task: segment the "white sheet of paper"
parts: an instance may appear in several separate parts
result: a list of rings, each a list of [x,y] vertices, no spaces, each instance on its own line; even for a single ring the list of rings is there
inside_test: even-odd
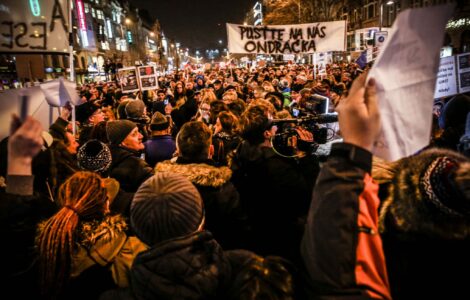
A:
[[[49,105],[56,107],[62,107],[68,102],[74,105],[81,105],[81,100],[76,89],[76,83],[71,82],[62,78],[61,78],[50,81],[41,84],[40,87],[44,94]]]
[[[399,14],[385,43],[372,69],[369,74],[369,78],[375,78],[377,85],[377,90],[382,123],[382,131],[372,153],[382,158],[391,161],[411,155],[429,144],[432,122],[432,113],[433,99],[439,61],[440,50],[443,42],[446,23],[452,15],[455,5],[443,5],[414,9],[408,9]]]

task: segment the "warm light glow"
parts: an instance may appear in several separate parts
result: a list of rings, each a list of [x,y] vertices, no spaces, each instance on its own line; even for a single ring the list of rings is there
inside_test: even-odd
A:
[[[394,4],[394,1],[392,0],[390,0],[386,2],[386,5],[390,5]]]
[[[150,32],[150,36],[154,37],[155,35],[155,33],[154,32]]]
[[[128,18],[126,18],[125,21],[125,23],[129,25],[130,24],[133,22]]]

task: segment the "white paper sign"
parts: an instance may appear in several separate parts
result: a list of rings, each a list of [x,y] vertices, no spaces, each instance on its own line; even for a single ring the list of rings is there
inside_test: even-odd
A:
[[[445,57],[440,59],[440,63],[439,70],[437,75],[436,86],[434,95],[434,99],[450,96],[454,95],[458,93],[457,88],[457,84],[455,63],[455,59],[454,55],[449,57]]]
[[[139,91],[138,80],[137,75],[137,71],[135,67],[125,67],[127,68],[118,69],[118,73],[119,82],[121,87],[122,93],[130,93],[134,92]]]
[[[41,84],[40,87],[44,94],[47,102],[54,107],[60,107],[64,106],[68,101],[75,106],[82,104],[81,99],[76,89],[76,83],[61,78],[55,80],[49,81]]]
[[[435,86],[439,61],[440,48],[443,42],[446,23],[452,15],[454,5],[446,5],[406,10],[399,14],[387,39],[368,77],[376,78],[380,112],[382,123],[382,131],[379,139],[376,143],[373,152],[376,155],[387,160],[396,160],[413,154],[429,144],[432,121],[432,110]]]
[[[457,60],[459,79],[459,92],[461,93],[465,93],[470,91],[470,53],[465,53],[457,56]]]
[[[346,21],[335,21],[333,22],[324,22],[304,24],[286,25],[258,26],[254,26],[234,24],[226,24],[228,39],[228,47],[230,53],[247,53],[270,54],[295,54],[334,51],[345,51]]]
[[[3,120],[0,123],[0,140],[8,136],[9,135],[11,115],[15,114],[19,115],[19,109],[20,95],[28,95],[29,99],[27,111],[28,111],[28,115],[32,115],[36,119],[42,124],[43,130],[47,131],[49,127],[58,117],[58,109],[54,109],[47,104],[43,93],[40,87],[35,86],[27,88],[6,90],[0,92],[0,120]]]
[[[158,89],[158,82],[155,67],[153,66],[150,65],[146,66],[139,66],[138,69],[139,79],[141,90],[147,90]]]
[[[67,52],[69,47],[68,40],[68,9],[66,0],[1,0],[0,5],[0,52]]]

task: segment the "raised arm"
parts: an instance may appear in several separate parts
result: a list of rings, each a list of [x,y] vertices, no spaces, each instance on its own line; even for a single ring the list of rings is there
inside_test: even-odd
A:
[[[370,176],[372,156],[370,152],[380,129],[380,119],[377,107],[374,81],[365,82],[366,78],[364,74],[354,82],[348,97],[341,102],[338,108],[340,127],[345,143],[334,144],[331,154],[327,162],[322,168],[315,187],[302,244],[302,255],[309,277],[314,295],[319,296],[342,298],[373,298],[390,299],[390,294],[381,241],[377,228],[379,199],[377,195],[378,187],[372,180]]]

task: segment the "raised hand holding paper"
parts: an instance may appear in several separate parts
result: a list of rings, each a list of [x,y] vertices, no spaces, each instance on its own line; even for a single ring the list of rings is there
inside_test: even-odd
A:
[[[396,160],[413,154],[429,144],[432,121],[432,110],[437,71],[439,64],[439,55],[444,36],[445,27],[454,10],[454,5],[445,5],[405,10],[397,18],[379,56],[369,74],[369,78],[374,78],[377,83],[377,92],[382,123],[382,132],[373,149],[374,154],[387,160]]]

